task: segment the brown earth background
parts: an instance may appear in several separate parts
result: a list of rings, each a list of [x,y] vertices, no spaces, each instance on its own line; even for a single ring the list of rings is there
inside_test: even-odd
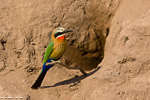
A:
[[[23,97],[24,100],[150,100],[150,26],[150,0],[0,0],[0,97]],[[30,88],[41,71],[43,56],[47,46],[50,41],[51,31],[58,26],[64,27],[66,29],[71,29],[75,31],[67,35],[68,46],[66,51],[60,61],[69,66],[81,66],[88,73],[87,77],[83,76],[79,70],[69,70],[61,66],[56,65],[48,71],[41,88],[37,90],[33,90]]]

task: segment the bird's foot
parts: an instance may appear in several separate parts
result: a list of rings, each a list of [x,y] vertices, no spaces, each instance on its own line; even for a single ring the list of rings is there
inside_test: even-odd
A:
[[[45,64],[46,66],[51,65],[57,64],[61,63],[59,59],[58,61],[50,60],[52,61]]]
[[[61,63],[61,61],[59,60],[56,61],[52,60],[52,62],[56,63],[54,64]]]

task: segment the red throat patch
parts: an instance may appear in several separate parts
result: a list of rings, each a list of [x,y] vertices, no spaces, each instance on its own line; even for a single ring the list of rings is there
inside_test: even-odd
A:
[[[58,37],[58,39],[63,41],[65,39],[65,35],[61,35],[63,36]]]

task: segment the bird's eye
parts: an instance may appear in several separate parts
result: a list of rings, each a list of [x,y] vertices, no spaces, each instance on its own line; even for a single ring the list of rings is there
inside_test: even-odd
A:
[[[62,33],[63,32],[58,32],[54,34],[54,37],[57,38],[57,36],[61,35]]]

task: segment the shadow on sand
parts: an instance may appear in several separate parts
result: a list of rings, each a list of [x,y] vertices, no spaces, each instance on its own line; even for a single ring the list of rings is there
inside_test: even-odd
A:
[[[55,87],[63,85],[67,85],[73,83],[75,83],[71,86],[74,86],[81,82],[81,80],[85,79],[85,78],[90,76],[99,70],[101,67],[98,67],[92,71],[85,76],[86,75],[76,76],[73,78],[59,82],[51,86],[41,86],[40,89],[48,88],[53,87]]]

